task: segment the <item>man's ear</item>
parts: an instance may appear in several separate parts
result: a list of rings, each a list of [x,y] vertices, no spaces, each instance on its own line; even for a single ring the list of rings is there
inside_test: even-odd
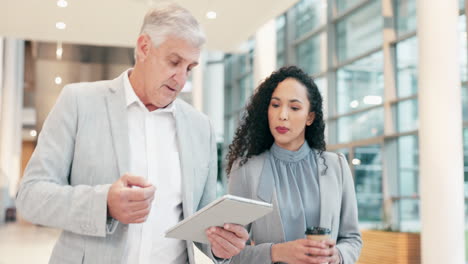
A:
[[[146,34],[142,34],[138,37],[137,42],[137,60],[143,60],[143,61],[148,57],[151,47],[152,43],[150,37]]]
[[[315,112],[310,112],[308,115],[308,116],[307,120],[306,125],[309,126],[312,124],[315,119]]]

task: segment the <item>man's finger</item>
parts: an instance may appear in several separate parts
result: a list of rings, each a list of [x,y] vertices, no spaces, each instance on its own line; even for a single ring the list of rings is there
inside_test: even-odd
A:
[[[144,200],[138,201],[131,201],[128,206],[132,211],[136,211],[151,207],[152,205],[152,201],[154,200],[154,196],[153,196],[149,198]]]
[[[245,247],[245,239],[239,237],[233,232],[226,230],[225,229],[216,227],[216,228],[213,229],[215,234],[216,234],[225,240],[227,244],[228,243],[231,244],[238,249],[241,250]]]
[[[226,224],[222,227],[227,230],[234,233],[236,236],[242,239],[247,240],[249,237],[249,235],[245,228],[243,226],[236,224]]]
[[[130,174],[124,174],[126,175],[122,176],[122,180],[126,186],[131,186],[146,187],[151,186],[151,182],[150,184],[144,177],[132,175]]]
[[[127,196],[129,201],[141,201],[149,199],[153,197],[156,189],[155,187],[151,185],[152,186],[141,188],[128,188],[126,191],[128,196]]]
[[[218,242],[209,235],[207,234],[209,242],[210,242],[212,251],[215,256],[219,258],[228,258],[229,255],[219,242]]]
[[[130,215],[132,219],[137,219],[145,217],[149,215],[151,208],[147,208],[137,211],[131,213]]]
[[[212,232],[211,232],[209,236],[210,236],[211,240],[213,240],[217,242],[217,244],[222,248],[217,248],[220,250],[224,251],[224,253],[230,256],[232,256],[239,253],[240,250],[234,246],[222,237],[216,233]]]

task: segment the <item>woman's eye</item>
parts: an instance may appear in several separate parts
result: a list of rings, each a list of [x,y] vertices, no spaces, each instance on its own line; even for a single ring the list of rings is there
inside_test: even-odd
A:
[[[280,106],[277,104],[274,104],[270,105],[274,108],[276,108]]]
[[[294,111],[297,111],[301,109],[298,107],[292,107],[290,108]]]

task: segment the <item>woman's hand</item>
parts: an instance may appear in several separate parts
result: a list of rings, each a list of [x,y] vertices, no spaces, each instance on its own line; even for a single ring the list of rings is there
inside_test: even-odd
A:
[[[294,241],[273,245],[271,250],[272,262],[283,262],[293,264],[315,264],[313,263],[321,264],[325,263],[336,264],[340,264],[340,256],[333,240],[316,241],[305,239],[300,239]]]

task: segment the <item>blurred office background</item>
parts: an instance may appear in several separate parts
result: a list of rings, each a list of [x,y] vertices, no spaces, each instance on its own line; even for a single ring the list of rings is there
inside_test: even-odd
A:
[[[361,230],[391,230],[395,232],[413,232],[421,235],[420,251],[415,252],[425,264],[444,255],[464,255],[461,263],[465,263],[465,225],[456,225],[468,217],[468,127],[467,18],[464,0],[341,0],[221,1],[207,0],[197,1],[181,0],[176,1],[193,12],[206,30],[208,41],[201,58],[201,63],[179,96],[210,117],[216,129],[219,159],[219,194],[224,194],[226,183],[224,170],[226,153],[246,103],[257,85],[274,70],[285,65],[296,64],[313,76],[325,100],[327,149],[346,154],[354,177]],[[64,85],[74,82],[113,79],[133,64],[133,48],[144,12],[157,0],[92,1],[88,0],[46,0],[18,1],[0,0],[0,264],[5,250],[18,241],[18,236],[28,237],[27,247],[32,252],[42,246],[33,242],[42,236],[52,242],[59,231],[49,229],[42,235],[35,235],[41,228],[25,224],[14,210],[14,198],[25,166],[34,149],[43,122]],[[422,55],[433,53],[443,54],[449,51],[458,53],[457,60],[443,66],[456,74],[457,86],[438,87],[454,99],[449,105],[443,100],[430,110],[421,111],[422,95],[441,92],[420,85],[436,79],[449,78],[447,84],[454,80],[452,76],[421,71]],[[447,31],[454,32],[456,37],[435,43],[422,42],[418,33],[445,26]],[[424,146],[438,140],[447,146],[458,145],[460,152],[442,148],[436,159],[422,159]],[[456,226],[449,252],[434,247],[433,238],[448,230]],[[439,10],[443,17],[431,20],[417,18],[431,13],[442,2],[449,11]],[[450,172],[434,175],[430,163],[455,168],[456,173]],[[447,113],[443,119],[436,114],[453,105],[458,106],[459,113]],[[446,127],[444,137],[431,136],[431,132]],[[441,208],[446,218],[436,218]],[[440,191],[446,187],[454,188],[453,192]],[[420,124],[420,120],[430,120],[433,115],[433,121]]]

